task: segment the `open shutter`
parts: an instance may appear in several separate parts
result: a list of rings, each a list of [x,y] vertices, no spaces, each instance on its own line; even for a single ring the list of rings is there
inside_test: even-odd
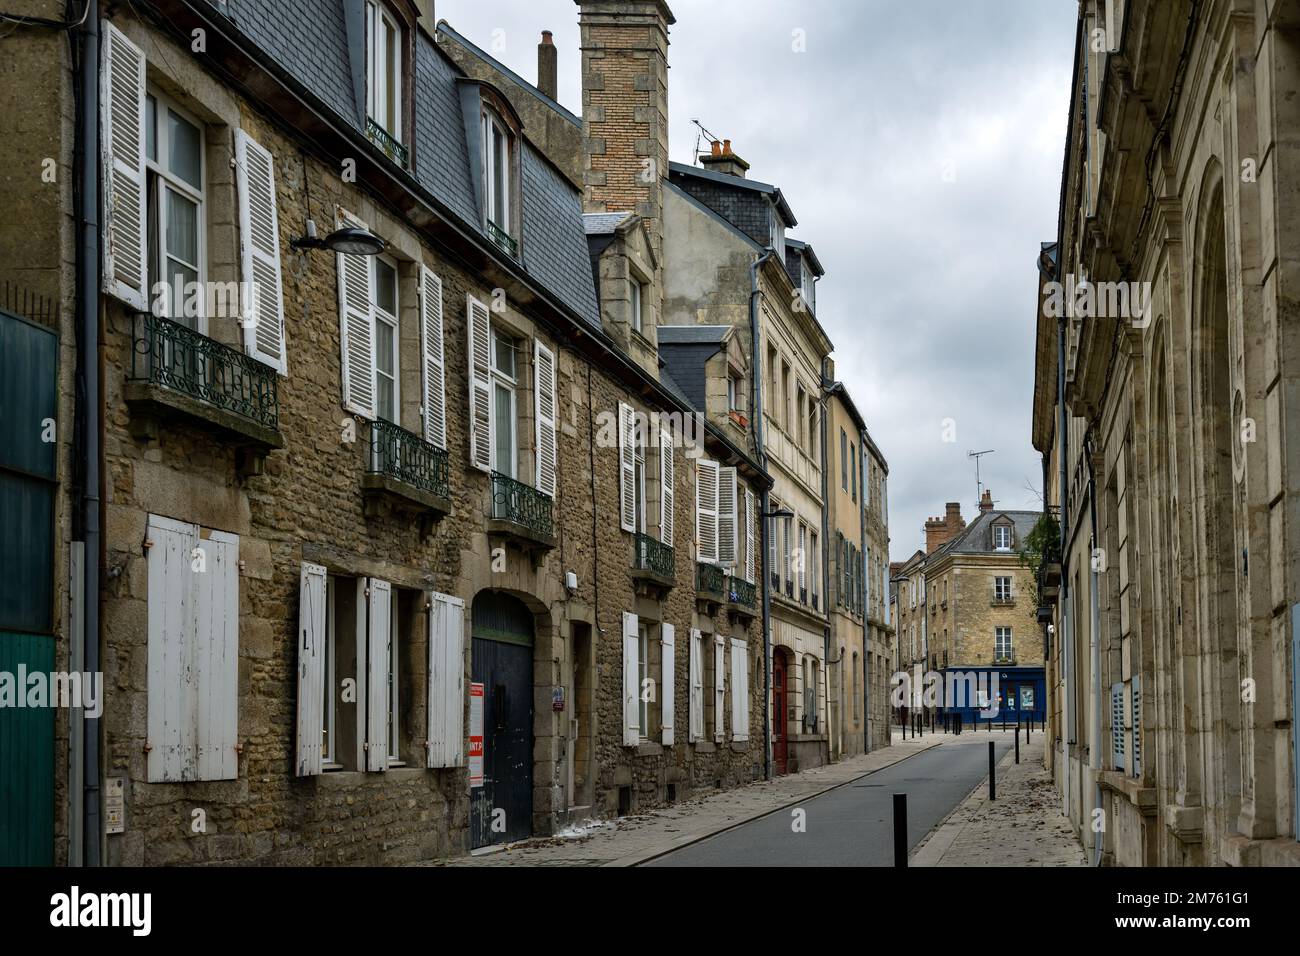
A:
[[[195,618],[192,558],[198,535],[197,526],[150,514],[147,532],[148,653],[147,704],[147,778],[149,782],[173,782],[195,778],[182,769],[196,766],[195,742],[184,726],[185,716],[196,711],[195,670],[191,659]]]
[[[204,551],[204,570],[193,575],[196,591],[196,642],[194,658],[197,671],[198,712],[195,716],[195,734],[198,744],[198,776],[194,779],[207,780],[235,779],[237,775],[238,621],[239,569],[238,535],[201,529],[197,546]]]
[[[467,322],[469,369],[469,432],[471,465],[484,471],[491,471],[492,440],[491,393],[490,314],[487,305],[467,294]]]
[[[660,505],[660,531],[662,544],[673,547],[675,522],[674,510],[675,506],[675,466],[673,450],[672,434],[669,428],[663,427],[660,432],[659,447],[661,500]]]
[[[1140,777],[1142,770],[1141,708],[1141,677],[1136,675],[1131,678],[1131,692],[1130,725],[1132,745],[1131,750],[1131,772],[1134,777]]]
[[[689,717],[689,741],[693,743],[703,738],[704,732],[703,710],[702,635],[698,628],[692,628],[690,634],[688,719]]]
[[[367,702],[366,769],[372,771],[386,770],[389,751],[388,728],[388,708],[389,645],[391,625],[391,586],[389,582],[371,577],[367,586],[368,630],[367,639]]]
[[[745,488],[745,579],[751,583],[756,583],[756,543],[757,499],[752,490]]]
[[[318,565],[306,563],[301,565],[298,634],[298,676],[296,774],[301,777],[322,773],[322,749],[325,715],[323,707],[326,642],[326,619],[327,569]]]
[[[372,420],[375,415],[375,371],[372,312],[374,296],[371,257],[338,253],[337,258],[339,293],[343,405],[347,409]],[[366,225],[348,213],[340,211],[340,225],[365,230]]]
[[[725,638],[718,633],[714,638],[714,715],[715,719],[714,736],[715,742],[721,743],[724,739],[724,719],[726,672]]]
[[[640,742],[639,697],[641,691],[639,677],[639,619],[637,615],[629,612],[623,612],[623,745],[628,746],[637,746]]]
[[[241,277],[247,288],[251,282],[251,314],[243,316],[245,349],[248,354],[273,367],[282,375],[287,372],[279,229],[273,155],[241,129],[235,134],[237,187],[241,253]]]
[[[675,678],[675,626],[664,622],[661,626],[661,660],[662,672],[659,693],[661,708],[662,743],[666,746],[674,744]]]
[[[719,477],[719,467],[716,461],[702,458],[697,461],[697,539],[698,561],[708,563],[716,563],[719,559],[719,522],[717,509]]]
[[[423,420],[425,440],[442,449],[447,448],[446,435],[445,361],[442,286],[440,278],[431,270],[421,266],[421,330],[423,389]]]
[[[635,416],[632,407],[620,401],[618,408],[619,426],[620,491],[620,525],[623,530],[630,532],[636,532],[636,497],[635,474],[636,438]]]
[[[555,354],[540,341],[535,340],[535,383],[537,470],[537,490],[553,498],[556,490],[558,461],[556,391],[557,391]]]
[[[726,467],[718,469],[718,563],[727,567],[734,567],[737,562],[737,533],[738,529],[737,514],[736,471],[735,467]]]
[[[430,595],[428,643],[427,768],[458,767],[464,765],[464,720],[465,698],[464,673],[464,602],[459,598],[435,592]]]
[[[1125,744],[1124,739],[1124,684],[1116,683],[1111,686],[1111,718],[1112,754],[1113,768],[1119,770],[1124,769]]]
[[[103,259],[103,290],[142,311],[148,310],[147,172],[145,158],[146,127],[145,92],[146,59],[142,51],[109,22],[104,21],[101,120],[102,144],[104,240]]]
[[[748,679],[748,650],[745,640],[733,638],[731,642],[732,686],[732,739],[736,741],[747,741],[749,728],[748,705],[749,684]]]

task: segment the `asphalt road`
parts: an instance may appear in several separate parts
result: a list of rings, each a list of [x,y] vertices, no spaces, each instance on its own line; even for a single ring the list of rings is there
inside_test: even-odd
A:
[[[728,866],[893,866],[892,794],[907,793],[909,851],[988,774],[988,738],[971,732],[979,740],[952,741],[855,780],[794,807],[780,810],[644,864],[665,867]],[[803,810],[804,832],[795,832],[796,809]],[[999,761],[1011,744],[996,741],[996,756]]]

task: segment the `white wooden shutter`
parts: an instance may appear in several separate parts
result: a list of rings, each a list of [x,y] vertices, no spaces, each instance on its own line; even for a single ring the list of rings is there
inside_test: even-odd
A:
[[[705,563],[716,563],[719,559],[719,529],[718,502],[719,468],[717,461],[702,458],[697,461],[696,509],[697,513],[697,538],[698,560]]]
[[[733,638],[731,642],[732,704],[732,739],[736,741],[747,741],[749,737],[749,708],[748,653],[747,644],[744,640]]]
[[[471,465],[484,471],[491,471],[493,434],[494,429],[491,413],[491,351],[490,314],[487,305],[467,294],[467,323],[469,367],[469,432]]]
[[[325,678],[327,569],[318,565],[303,562],[300,573],[300,594],[297,651],[298,673],[296,775],[303,776],[321,774],[323,767],[323,732],[326,716],[323,706],[324,682]]]
[[[623,530],[631,532],[638,530],[636,526],[636,496],[637,492],[635,480],[636,434],[635,416],[632,408],[621,401],[618,406],[619,426],[620,494],[620,525]]]
[[[391,624],[391,584],[372,577],[367,583],[368,626],[367,631],[367,668],[368,672],[367,701],[366,770],[381,771],[387,769],[389,749],[388,726],[389,698],[388,694],[389,648]]]
[[[423,390],[423,423],[425,440],[442,449],[447,447],[446,430],[445,364],[442,280],[429,268],[421,266],[421,331]]]
[[[375,415],[375,367],[373,333],[373,314],[374,294],[371,256],[340,254],[336,256],[339,290],[342,385],[343,406],[347,409],[371,420]],[[364,223],[347,213],[340,211],[340,225],[362,229],[368,228]]]
[[[757,557],[756,544],[757,499],[752,490],[745,488],[745,579],[752,584],[756,582],[756,563]]]
[[[1111,686],[1111,717],[1112,759],[1114,769],[1120,770],[1124,769],[1124,755],[1125,751],[1124,734],[1124,684],[1116,683]]]
[[[715,698],[714,711],[715,722],[714,735],[715,742],[721,743],[724,739],[724,720],[726,671],[725,638],[717,633],[714,637],[714,694]]]
[[[146,60],[142,51],[109,22],[104,20],[101,119],[104,221],[103,290],[142,311],[148,309],[147,169],[145,159],[146,126],[145,93]]]
[[[427,768],[458,767],[464,765],[464,711],[465,707],[464,628],[464,603],[460,598],[435,592],[430,595],[428,633]]]
[[[218,531],[202,530],[195,525],[150,515],[148,525],[148,653],[147,776],[150,783],[234,779],[237,775],[238,578],[238,536]]]
[[[702,634],[698,628],[692,628],[690,634],[689,679],[689,698],[688,702],[689,718],[689,741],[693,742],[703,739],[704,733],[703,704],[703,686],[702,663],[703,646]]]
[[[556,489],[558,460],[557,435],[557,391],[555,354],[539,340],[535,340],[535,417],[537,457],[536,486],[541,493],[554,497]]]
[[[241,129],[235,135],[238,206],[241,250],[241,279],[253,289],[251,314],[243,316],[245,350],[251,356],[273,367],[282,375],[287,372],[279,230],[273,155]]]
[[[1142,769],[1141,708],[1141,677],[1136,675],[1131,678],[1130,726],[1132,746],[1131,751],[1131,772],[1134,777],[1141,777]]]
[[[661,499],[660,506],[660,524],[661,542],[670,547],[673,547],[675,524],[675,465],[671,430],[664,426],[660,432],[659,446]]]
[[[639,704],[641,690],[639,675],[639,620],[637,615],[629,612],[623,612],[623,745],[628,746],[638,746],[640,739]]]
[[[718,563],[727,567],[734,567],[737,563],[737,535],[738,531],[737,510],[737,492],[736,471],[735,467],[723,467],[718,469]]]
[[[661,626],[661,663],[662,671],[660,689],[662,743],[666,746],[674,745],[675,675],[675,625],[664,622]]]

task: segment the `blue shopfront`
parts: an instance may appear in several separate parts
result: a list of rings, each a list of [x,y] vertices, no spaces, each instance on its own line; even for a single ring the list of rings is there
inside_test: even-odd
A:
[[[1029,722],[1041,724],[1045,715],[1045,672],[1044,667],[1005,666],[954,668],[944,671],[944,712],[950,715],[960,715],[962,725],[994,723],[1012,725]]]

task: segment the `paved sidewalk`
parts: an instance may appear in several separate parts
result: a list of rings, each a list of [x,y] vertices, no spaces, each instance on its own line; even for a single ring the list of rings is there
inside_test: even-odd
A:
[[[1030,866],[1059,867],[1088,865],[1088,861],[1066,818],[1061,814],[1059,793],[1043,764],[1044,734],[1033,734],[1027,746],[1022,739],[1020,765],[1014,763],[1014,752],[1008,752],[997,767],[996,802],[989,803],[987,778],[911,853],[910,866]]]
[[[806,771],[721,792],[708,792],[664,809],[571,828],[567,835],[523,841],[496,850],[424,865],[481,866],[633,866],[780,809],[786,808],[949,740],[942,733],[904,741],[896,732],[891,747]]]

